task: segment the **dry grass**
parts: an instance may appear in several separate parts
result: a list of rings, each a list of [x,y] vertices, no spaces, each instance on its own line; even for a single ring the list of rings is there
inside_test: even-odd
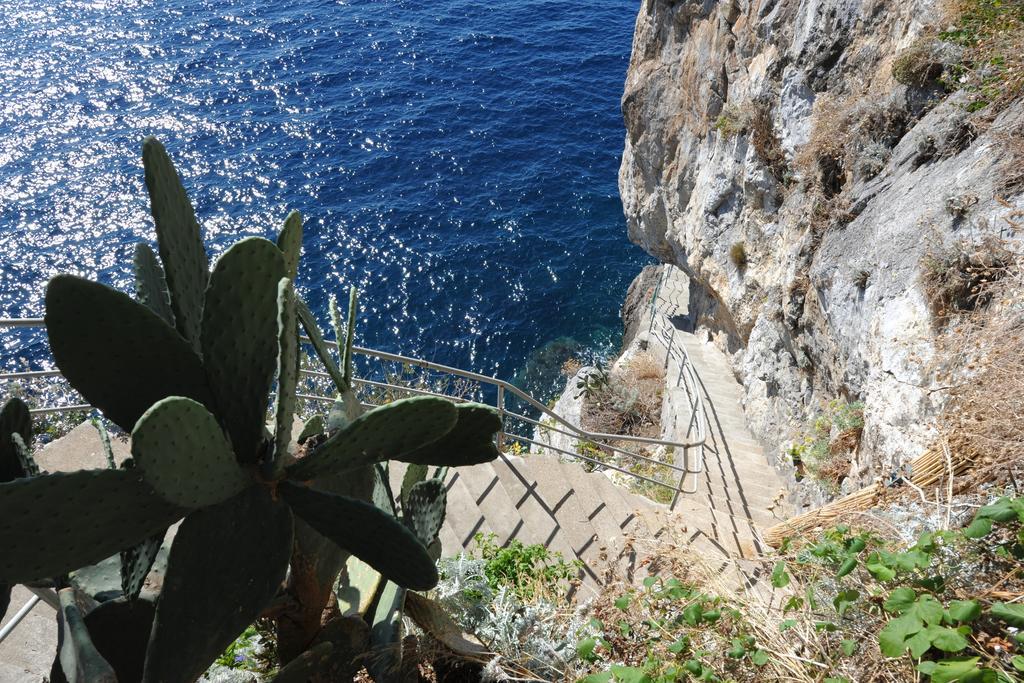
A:
[[[743,242],[736,242],[730,247],[729,254],[730,260],[738,270],[742,270],[748,265],[748,257],[745,246]]]
[[[753,104],[753,108],[748,125],[750,132],[751,143],[756,153],[769,169],[778,181],[786,181],[789,176],[789,169],[788,162],[779,137],[775,129],[771,105],[763,101],[758,101]]]
[[[1016,254],[1006,277],[996,283],[987,285],[982,291],[988,302],[988,307],[963,316],[951,323],[939,341],[939,351],[949,361],[942,378],[953,384],[949,391],[949,400],[940,420],[940,430],[951,448],[959,457],[966,457],[974,463],[972,474],[960,484],[968,488],[987,481],[1004,482],[1021,463],[1024,452],[1024,315],[1024,277],[1021,266],[1021,256]]]
[[[854,96],[836,97],[824,92],[815,100],[810,141],[795,155],[794,164],[810,189],[821,193],[825,199],[831,199],[841,192],[851,179],[872,177],[880,171],[888,157],[889,151],[903,135],[907,124],[906,113],[897,106],[887,106],[876,96]]]
[[[892,65],[891,70],[893,77],[896,81],[907,85],[922,86],[937,79],[942,75],[945,65],[941,53],[941,44],[932,37],[925,37],[917,40],[897,56]]]
[[[589,431],[635,436],[657,436],[660,432],[660,421],[665,374],[663,367],[651,353],[642,353],[635,356],[622,366],[609,373],[608,384],[584,402],[582,426]]]
[[[926,255],[922,263],[921,280],[925,296],[937,327],[942,327],[955,315],[984,308],[992,299],[993,285],[1007,275],[1014,266],[1015,256],[1005,244],[993,238],[989,238],[976,246],[963,241],[946,248],[937,249]]]

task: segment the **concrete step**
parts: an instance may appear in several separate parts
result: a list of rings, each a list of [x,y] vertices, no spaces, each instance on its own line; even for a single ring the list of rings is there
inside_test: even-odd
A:
[[[522,526],[522,521],[490,462],[476,466],[455,468],[449,476],[449,480],[457,478],[463,483],[472,496],[476,506],[496,536],[496,542],[500,545],[504,545],[519,532]]]
[[[567,482],[576,495],[579,507],[594,529],[595,541],[587,548],[577,548],[577,552],[582,551],[584,560],[589,563],[593,560],[602,561],[610,555],[617,555],[623,544],[625,535],[613,510],[601,494],[599,483],[592,477],[604,475],[592,475],[581,468],[566,463],[563,469]]]
[[[491,464],[513,505],[513,510],[523,521],[523,526],[531,530],[528,536],[516,535],[524,543],[539,543],[553,551],[560,552],[567,559],[574,558],[574,551],[565,533],[560,533],[559,522],[552,509],[551,505],[540,496],[536,479],[532,472],[530,461],[541,458],[553,458],[541,455],[530,455],[525,459],[514,456],[504,456]]]
[[[462,549],[469,547],[477,533],[491,534],[493,530],[490,524],[476,504],[476,498],[466,485],[463,479],[455,473],[451,473],[446,482],[448,502],[446,519],[455,534],[458,546],[453,548],[443,547],[443,554],[448,555],[457,554]]]

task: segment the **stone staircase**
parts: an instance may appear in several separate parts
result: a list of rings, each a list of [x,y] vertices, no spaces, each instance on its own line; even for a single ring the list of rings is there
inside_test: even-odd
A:
[[[682,442],[695,440],[696,420],[706,420],[702,470],[683,479],[684,488],[697,493],[682,494],[670,508],[624,490],[602,472],[587,472],[576,462],[551,455],[531,454],[524,457],[505,455],[491,464],[453,470],[448,479],[449,501],[447,517],[441,536],[446,557],[473,547],[473,537],[479,532],[496,534],[499,545],[516,538],[526,544],[540,543],[584,564],[581,574],[585,591],[597,591],[611,574],[640,580],[646,571],[628,539],[683,538],[704,561],[736,573],[734,579],[746,584],[755,583],[763,567],[758,560],[765,547],[759,532],[785,518],[784,483],[747,427],[741,405],[742,391],[723,352],[687,331],[688,282],[680,270],[665,265],[666,271],[654,303],[640,326],[648,331],[637,342],[664,361],[669,382],[663,419],[668,424],[661,438]],[[704,410],[698,412],[684,385],[682,366],[688,360],[692,364]]]

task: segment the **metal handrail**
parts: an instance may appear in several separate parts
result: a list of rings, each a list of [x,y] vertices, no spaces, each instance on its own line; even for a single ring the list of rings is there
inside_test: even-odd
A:
[[[706,415],[693,368],[685,349],[672,344],[673,338],[668,345],[668,352],[679,351],[685,392],[691,399],[692,409],[697,416],[697,436],[694,440],[678,441],[588,431],[570,422],[544,404],[514,385],[498,378],[418,358],[357,346],[352,351],[361,355],[460,377],[495,388],[497,395],[496,406],[502,418],[509,416],[552,429],[581,441],[600,442],[614,441],[636,443],[682,450],[683,465],[667,463],[619,448],[603,444],[627,457],[639,461],[666,467],[681,474],[675,487],[627,470],[623,473],[638,479],[675,489],[676,493],[673,504],[680,493],[696,493],[696,482],[693,491],[685,490],[683,486],[686,474],[700,473],[702,465],[702,450],[706,441]],[[539,423],[518,413],[506,409],[506,394],[511,394],[563,428],[559,430],[553,425]],[[356,380],[359,384],[420,395],[434,395],[454,400],[458,398],[431,391],[369,380]],[[16,319],[0,319],[0,328],[40,328],[46,326],[43,318],[20,318]],[[0,375],[0,379],[14,379],[55,376],[61,375],[55,370],[4,373]],[[91,409],[89,404],[36,408],[33,413],[56,413]],[[664,277],[663,272],[651,302],[651,330],[653,325],[657,300]],[[593,461],[584,455],[556,449],[551,444],[544,446],[581,460]],[[299,394],[298,398],[327,402],[333,398],[309,394]],[[698,448],[697,467],[690,468],[689,448]],[[330,377],[324,372],[303,370],[304,375]],[[506,434],[502,431],[498,436],[499,445],[503,443]],[[620,470],[607,463],[595,461],[603,467]],[[299,336],[302,342],[311,343],[307,336]],[[525,440],[515,435],[507,435],[518,440]]]

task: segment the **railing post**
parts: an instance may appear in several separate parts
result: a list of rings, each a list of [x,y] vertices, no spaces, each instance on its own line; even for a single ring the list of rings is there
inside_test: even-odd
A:
[[[497,388],[497,393],[496,406],[499,412],[499,416],[502,422],[502,427],[497,436],[497,447],[500,453],[504,451],[504,441],[505,437],[504,422],[505,417],[504,396],[504,386],[499,384]]]

